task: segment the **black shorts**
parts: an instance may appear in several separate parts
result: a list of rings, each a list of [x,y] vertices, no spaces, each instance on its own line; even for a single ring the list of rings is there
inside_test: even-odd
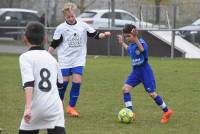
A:
[[[64,127],[56,127],[53,129],[47,129],[47,134],[66,134],[65,129]],[[39,134],[39,130],[19,130],[19,134]]]

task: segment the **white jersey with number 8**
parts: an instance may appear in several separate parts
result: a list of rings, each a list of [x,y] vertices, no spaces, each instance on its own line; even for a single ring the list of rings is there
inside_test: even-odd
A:
[[[45,50],[29,50],[29,51],[25,53],[20,56],[20,66],[23,86],[27,83],[33,81],[34,81],[33,96],[32,95],[31,110],[32,118],[30,122],[30,124],[27,124],[23,118],[20,126],[20,129],[25,130],[33,130],[38,129],[53,128],[56,126],[64,127],[64,118],[63,105],[61,101],[58,93],[57,82],[59,70],[58,65],[56,59],[52,56]]]

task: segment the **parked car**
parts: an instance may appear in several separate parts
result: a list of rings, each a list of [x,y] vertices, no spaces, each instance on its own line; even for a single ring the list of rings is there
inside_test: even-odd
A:
[[[92,27],[97,28],[104,28],[111,27],[111,20],[112,12],[110,10],[106,9],[95,9],[93,10],[89,10],[84,12],[77,17],[77,19],[81,20],[91,25]],[[135,16],[129,12],[124,10],[119,9],[115,9],[115,23],[114,27],[123,27],[126,23],[137,25],[135,26],[144,28],[148,27],[152,27],[153,25],[150,23],[145,22],[141,21]]]
[[[31,21],[40,21],[40,18],[38,12],[34,10],[23,9],[13,8],[1,8],[0,11],[0,37],[10,37],[16,39],[20,38],[23,30],[19,29],[16,29],[16,27],[22,27],[26,26],[27,23]],[[7,27],[11,27],[12,28],[7,28]]]
[[[189,41],[190,42],[194,43],[195,42],[200,44],[200,19],[199,19],[195,21],[190,25],[189,25],[179,28],[181,30],[183,31],[179,31],[180,36]]]

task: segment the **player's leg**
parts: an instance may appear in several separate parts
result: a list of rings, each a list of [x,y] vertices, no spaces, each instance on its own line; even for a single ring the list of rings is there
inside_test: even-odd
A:
[[[123,93],[123,97],[124,103],[126,107],[127,108],[133,111],[133,106],[131,96],[130,91],[132,88],[133,87],[127,84],[124,84],[123,89],[122,87]]]
[[[125,82],[125,83],[122,89],[123,91],[123,98],[125,106],[133,111],[134,111],[134,108],[132,102],[130,90],[134,87],[140,83],[140,80],[139,82],[138,77],[136,73],[135,72],[131,72],[133,73],[129,74],[128,78]]]
[[[48,134],[66,134],[65,129],[64,127],[59,127],[57,126],[53,129],[47,129]]]
[[[83,71],[83,67],[81,66],[73,68],[72,69],[72,86],[70,92],[69,106],[67,108],[67,114],[68,112],[71,116],[75,116],[75,117],[79,116],[79,114],[75,109],[76,104],[80,93],[80,89],[82,78]]]
[[[39,130],[19,130],[19,134],[39,134]]]
[[[151,92],[153,93],[149,93],[149,96],[153,98],[156,104],[161,108],[164,113],[160,121],[162,123],[166,123],[170,120],[169,119],[173,113],[172,109],[168,108],[166,104],[160,95],[159,95],[155,92]]]
[[[161,108],[163,112],[167,112],[168,110],[168,108],[166,104],[160,95],[159,95],[155,92],[152,92],[148,93],[150,97],[154,100],[157,105]]]
[[[71,69],[61,69],[62,74],[63,78],[63,88],[59,90],[59,94],[62,101],[64,101],[64,98],[67,87],[69,82],[70,70]]]
[[[162,124],[163,123],[169,122],[168,121],[172,113],[172,111],[170,108],[169,110],[166,104],[162,98],[161,96],[156,93],[156,84],[154,76],[152,71],[150,67],[147,67],[144,72],[143,75],[142,79],[141,80],[143,84],[146,91],[149,95],[162,110],[165,113],[163,114],[168,116],[167,117],[164,122],[163,121],[162,123],[162,118],[161,120]]]

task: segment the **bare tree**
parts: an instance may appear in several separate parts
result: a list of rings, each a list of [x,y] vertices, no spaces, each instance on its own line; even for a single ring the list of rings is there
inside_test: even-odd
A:
[[[0,7],[3,8],[7,8],[20,7],[20,0],[0,0]]]
[[[87,0],[79,0],[77,3],[77,0],[70,0],[70,2],[74,2],[77,6],[80,11],[80,13],[84,12],[85,10],[86,9],[94,3],[95,3],[96,0],[89,1]]]
[[[7,0],[8,7],[11,8],[13,7],[13,4],[14,0]]]
[[[156,13],[155,18],[156,16],[155,23],[158,24],[160,23],[160,5],[162,0],[155,0],[155,4],[156,8],[155,6],[156,9]]]
[[[169,5],[170,0],[156,0],[154,1],[155,3],[156,8],[155,6],[156,10],[155,8],[156,12],[155,18],[156,16],[155,20],[155,23],[158,24],[160,23],[160,9],[162,8],[160,8],[162,4],[167,4],[168,3]]]

